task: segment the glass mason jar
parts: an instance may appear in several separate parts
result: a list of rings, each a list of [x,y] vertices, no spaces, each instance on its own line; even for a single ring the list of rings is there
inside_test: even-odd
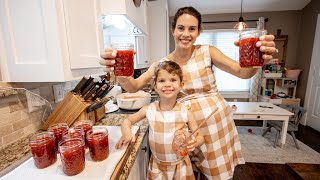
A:
[[[84,130],[84,138],[86,147],[88,147],[88,143],[86,139],[87,132],[90,130],[92,130],[93,122],[90,120],[79,120],[81,121],[76,121],[74,124],[74,128],[80,128]]]
[[[59,143],[62,139],[63,134],[67,131],[69,127],[67,123],[58,123],[54,124],[51,124],[53,125],[49,126],[48,130],[49,132],[53,132],[55,137],[55,142],[57,150],[58,150],[58,145]]]
[[[261,67],[264,63],[262,56],[265,53],[262,53],[259,48],[260,47],[256,47],[256,43],[259,41],[259,37],[268,33],[267,32],[266,30],[250,30],[248,31],[244,31],[240,32],[239,39],[239,62],[241,67],[248,68],[257,68]]]
[[[81,128],[73,127],[71,128],[70,128],[66,131],[63,133],[62,140],[64,140],[74,138],[79,138],[83,140],[84,142],[85,135],[84,130]]]
[[[190,135],[190,132],[186,130],[182,129],[180,129],[175,131],[174,136],[172,143],[172,148],[175,153],[178,157],[186,157],[184,156],[188,155],[188,151],[187,146],[188,140],[185,139]]]
[[[105,159],[109,156],[109,148],[108,135],[108,131],[106,127],[94,127],[93,129],[88,131],[86,139],[87,139],[89,151],[90,151],[90,156],[93,161],[101,161]]]
[[[31,136],[29,140],[29,144],[34,161],[36,167],[40,169],[45,168],[55,163],[57,159],[56,147],[55,142],[55,137],[53,133],[51,132],[41,132],[43,133],[38,133]]]
[[[68,139],[60,141],[59,146],[60,157],[61,157],[63,171],[66,175],[71,176],[78,174],[84,170],[85,166],[85,153],[84,142],[82,139],[78,138],[71,138],[73,139]]]
[[[82,128],[84,130],[85,134],[90,130],[92,129],[93,123],[91,120],[79,120],[81,121],[77,121],[74,123],[74,127],[78,128]]]
[[[129,44],[112,44],[111,46],[112,48],[117,50],[117,54],[115,59],[114,72],[115,76],[132,76],[134,71],[134,48],[133,44],[127,43]]]

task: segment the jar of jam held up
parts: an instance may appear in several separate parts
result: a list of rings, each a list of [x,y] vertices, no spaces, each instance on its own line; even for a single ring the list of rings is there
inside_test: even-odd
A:
[[[85,166],[85,153],[84,142],[82,139],[78,138],[71,138],[73,139],[68,139],[60,141],[59,144],[59,150],[62,163],[62,165],[63,171],[66,175],[71,176],[78,174],[84,170]]]
[[[266,30],[250,30],[248,31],[241,31],[239,37],[240,37],[239,42],[239,62],[241,67],[248,68],[257,68],[261,67],[264,63],[262,56],[264,53],[260,51],[259,47],[256,47],[256,43],[259,41],[259,37],[268,33],[267,32]]]
[[[49,132],[53,132],[56,139],[55,140],[56,147],[58,150],[58,144],[62,139],[63,134],[69,129],[69,127],[67,123],[57,123],[55,124],[54,124],[50,126],[49,126],[48,130]]]
[[[55,142],[55,137],[53,133],[51,132],[41,132],[43,133],[38,133],[30,137],[29,142],[29,144],[34,161],[36,167],[40,169],[45,168],[55,163],[57,159],[57,156]]]
[[[175,131],[174,136],[172,143],[172,148],[176,155],[181,158],[186,156],[187,154],[188,156],[188,151],[187,146],[188,140],[185,139],[190,135],[189,131],[182,129]]]
[[[88,131],[86,139],[87,139],[89,151],[90,151],[90,156],[93,161],[101,161],[105,159],[109,156],[109,148],[108,135],[108,131],[106,127],[94,127],[93,129]]]
[[[84,130],[81,128],[75,127],[71,127],[73,128],[69,128],[66,132],[65,130],[62,137],[62,141],[63,140],[74,138],[79,138],[83,140],[84,142],[85,135]]]
[[[129,43],[127,44],[112,44],[112,48],[117,50],[117,54],[115,58],[114,72],[115,76],[132,76],[134,71],[134,53],[133,44],[129,44]]]

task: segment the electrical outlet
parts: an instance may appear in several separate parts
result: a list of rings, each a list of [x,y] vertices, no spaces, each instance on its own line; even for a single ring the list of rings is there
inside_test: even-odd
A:
[[[26,94],[28,107],[29,113],[33,112],[40,109],[42,105],[46,104],[45,103],[44,100],[43,100],[39,97],[40,96],[40,91],[40,89],[38,88],[30,90],[29,90],[31,93],[27,92]],[[38,94],[36,95],[34,95],[34,94]],[[38,95],[39,95],[39,96],[36,96]],[[33,94],[32,93],[33,93],[35,93]]]
[[[53,85],[53,89],[54,93],[55,103],[57,103],[63,100],[64,96],[64,94],[63,85],[61,84],[55,84],[57,85]]]

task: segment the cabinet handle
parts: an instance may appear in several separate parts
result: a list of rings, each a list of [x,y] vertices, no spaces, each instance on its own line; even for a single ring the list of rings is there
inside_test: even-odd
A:
[[[141,149],[146,152],[147,152],[147,147],[146,146]]]
[[[146,63],[148,63],[148,61],[143,61]]]
[[[258,120],[260,117],[261,116],[257,116]]]

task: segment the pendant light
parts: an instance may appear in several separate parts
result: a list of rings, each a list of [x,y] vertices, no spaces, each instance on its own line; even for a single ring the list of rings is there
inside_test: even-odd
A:
[[[243,0],[241,0],[241,14],[239,18],[238,22],[234,27],[234,28],[239,30],[240,31],[241,31],[246,28],[248,28],[247,24],[244,23],[244,20],[242,16],[242,8]]]

